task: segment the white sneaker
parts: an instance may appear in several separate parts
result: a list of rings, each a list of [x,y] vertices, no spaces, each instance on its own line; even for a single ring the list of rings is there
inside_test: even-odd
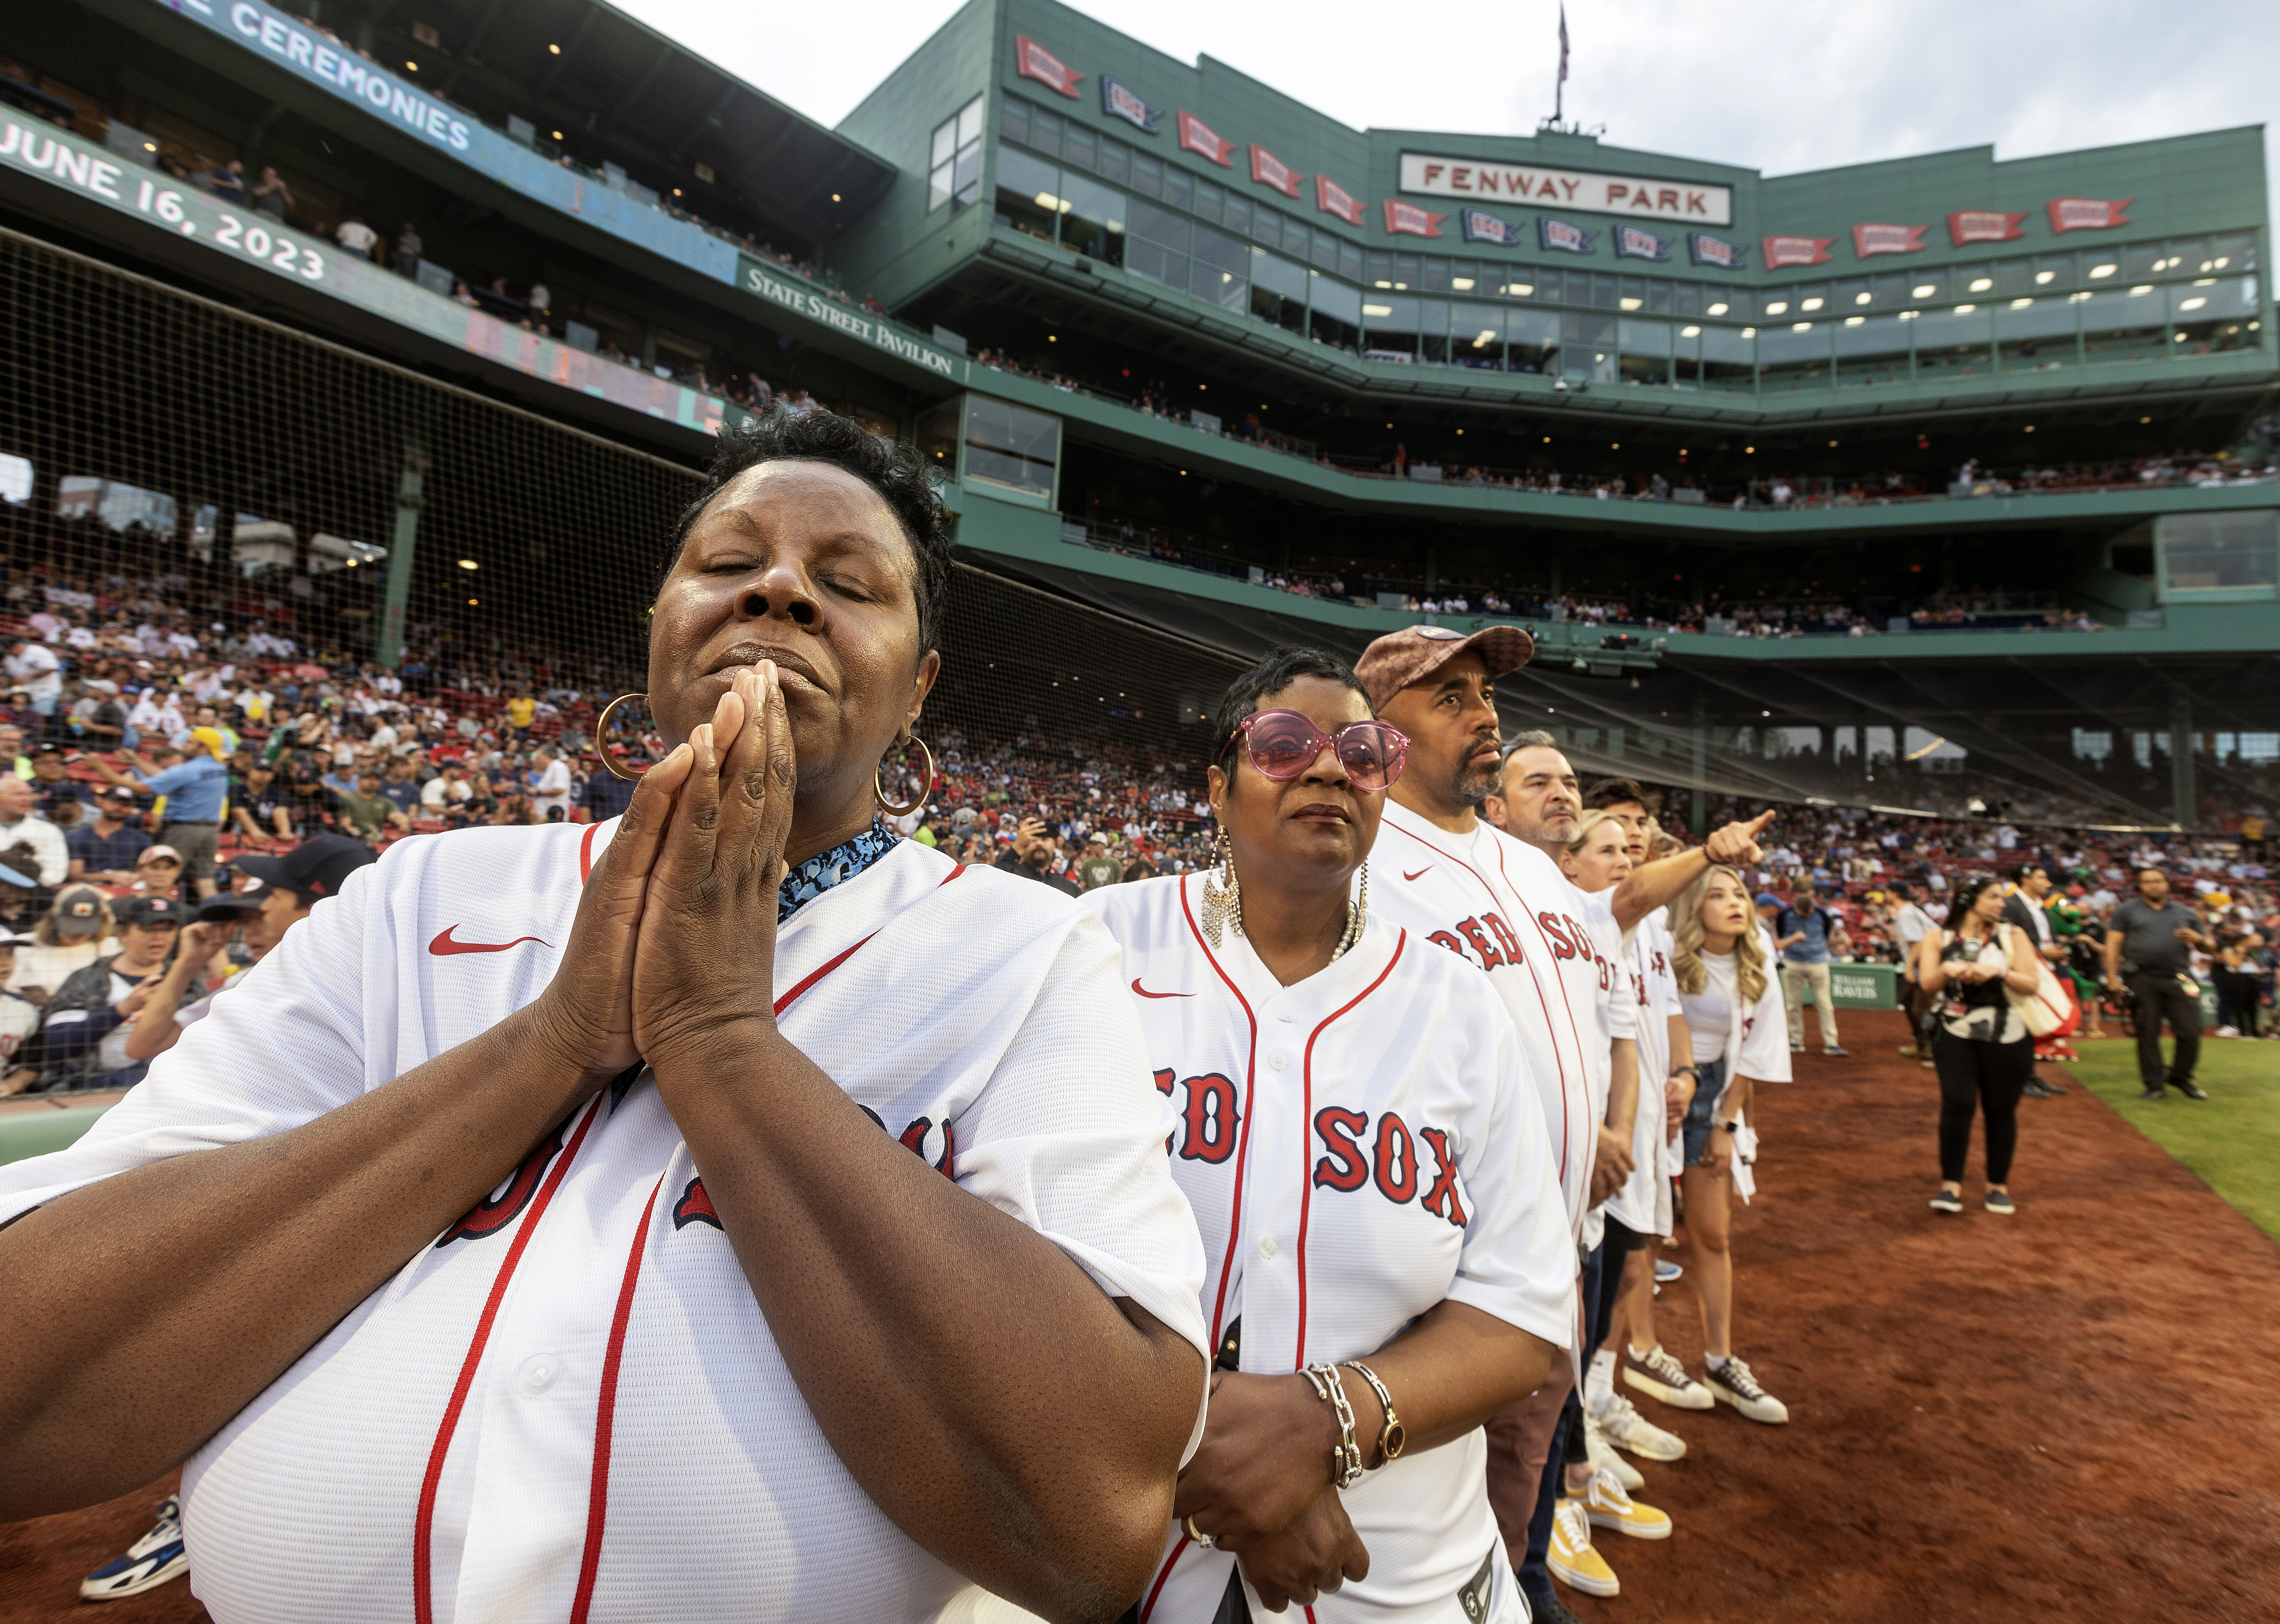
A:
[[[1627,1490],[1644,1487],[1645,1478],[1620,1455],[1603,1434],[1598,1421],[1591,1416],[1587,1407],[1584,1412],[1585,1436],[1588,1457],[1596,1470],[1606,1472],[1616,1478]]]
[[[1597,1420],[1598,1435],[1608,1444],[1642,1458],[1661,1461],[1674,1461],[1685,1457],[1685,1441],[1646,1420],[1626,1397],[1616,1394]],[[1633,1489],[1641,1486],[1626,1481],[1624,1487]]]
[[[1706,1384],[1717,1400],[1732,1405],[1743,1416],[1768,1425],[1786,1424],[1790,1418],[1785,1405],[1761,1389],[1746,1364],[1737,1357],[1730,1357],[1723,1366],[1706,1368]]]
[[[2216,1028],[2215,1035],[2220,1038],[2236,1038],[2239,1036],[2238,1029],[2232,1026],[2221,1026]]]
[[[1627,1343],[1619,1360],[1626,1383],[1673,1407],[1702,1411],[1714,1410],[1715,1403],[1708,1389],[1694,1378],[1674,1356],[1659,1344],[1643,1356],[1633,1353]]]
[[[103,1601],[135,1596],[185,1575],[189,1571],[181,1531],[178,1497],[171,1496],[160,1505],[157,1524],[129,1548],[127,1553],[98,1568],[81,1582],[80,1595],[83,1600]]]

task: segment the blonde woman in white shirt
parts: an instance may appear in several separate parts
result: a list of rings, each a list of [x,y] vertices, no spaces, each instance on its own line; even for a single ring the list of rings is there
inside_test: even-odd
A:
[[[1703,1312],[1707,1386],[1713,1396],[1748,1418],[1774,1425],[1787,1422],[1787,1408],[1761,1388],[1748,1366],[1732,1353],[1733,1266],[1729,1248],[1731,1192],[1747,1176],[1755,1083],[1791,1081],[1783,1004],[1770,970],[1770,949],[1741,875],[1730,867],[1716,865],[1690,886],[1672,907],[1673,965],[1698,1079],[1683,1125],[1682,1186],[1692,1274]]]

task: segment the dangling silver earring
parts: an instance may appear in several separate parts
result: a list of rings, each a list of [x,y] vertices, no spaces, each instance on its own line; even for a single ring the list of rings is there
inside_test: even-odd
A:
[[[1239,886],[1233,866],[1231,837],[1222,823],[1216,842],[1221,879],[1216,885],[1208,873],[1204,881],[1201,929],[1211,945],[1215,948],[1221,946],[1223,931],[1231,929],[1236,935],[1243,935]]]
[[[1368,872],[1366,860],[1360,870],[1358,900],[1350,903],[1347,926],[1340,943],[1331,956],[1331,962],[1335,962],[1360,940],[1366,927],[1367,903]]]

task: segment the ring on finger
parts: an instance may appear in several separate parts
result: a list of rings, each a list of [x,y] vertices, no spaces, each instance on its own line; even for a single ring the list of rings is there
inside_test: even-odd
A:
[[[1184,1530],[1190,1538],[1198,1548],[1209,1550],[1217,1548],[1215,1536],[1198,1529],[1191,1514],[1182,1520]]]

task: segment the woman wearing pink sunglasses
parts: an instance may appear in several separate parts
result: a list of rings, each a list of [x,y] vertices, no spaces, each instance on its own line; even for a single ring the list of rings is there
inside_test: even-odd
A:
[[[1137,1609],[1141,1620],[1190,1624],[1304,1605],[1318,1622],[1465,1618],[1510,1624],[1525,1615],[1485,1491],[1484,1418],[1540,1384],[1573,1320],[1574,1258],[1547,1137],[1509,1016],[1477,970],[1367,912],[1366,861],[1408,741],[1374,714],[1350,668],[1317,650],[1282,650],[1236,681],[1221,702],[1207,789],[1221,832],[1216,870],[1101,889],[1084,897],[1119,940],[1157,1083],[1170,1104],[1169,1163],[1198,1219],[1208,1262],[1201,1305],[1217,1352],[1207,1425],[1181,1481],[1162,1559]]]

